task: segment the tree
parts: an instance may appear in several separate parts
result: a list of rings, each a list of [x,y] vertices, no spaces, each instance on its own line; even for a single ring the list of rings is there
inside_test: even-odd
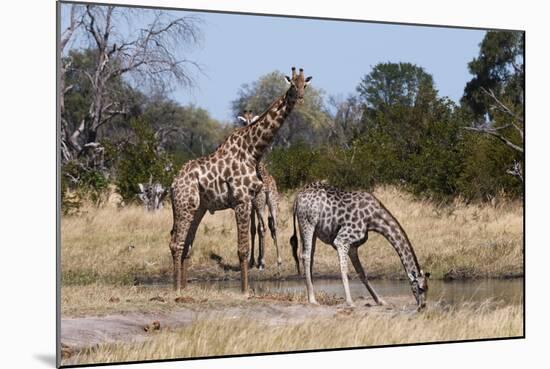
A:
[[[66,72],[71,68],[72,60],[71,58],[67,58],[60,63],[59,89],[60,93],[60,104],[61,136],[60,141],[62,162],[66,162],[70,160],[72,156],[71,149],[69,145],[69,136],[68,121],[66,117],[65,104],[65,95],[73,89],[74,85],[72,84],[66,84]],[[60,54],[63,55],[67,46],[73,37],[74,33],[82,26],[82,19],[81,8],[73,4],[70,9],[69,22],[68,27],[61,33],[59,47]]]
[[[456,182],[461,170],[461,139],[460,128],[462,124],[456,105],[446,98],[439,97],[433,83],[433,77],[422,68],[410,63],[382,63],[375,66],[370,73],[362,79],[357,89],[363,102],[362,133],[352,147],[358,151],[352,157],[364,173],[368,171],[370,178],[366,177],[359,180],[366,186],[376,183],[389,183],[404,186],[416,194],[439,200],[444,200],[456,195]]]
[[[173,17],[167,12],[152,9],[150,22],[144,28],[132,28],[125,33],[120,25],[135,10],[128,8],[93,5],[71,5],[71,22],[64,34],[69,38],[78,38],[82,43],[87,42],[90,55],[91,68],[75,70],[88,80],[89,88],[89,99],[85,116],[78,122],[62,124],[61,140],[63,163],[98,148],[98,130],[119,115],[128,113],[128,107],[120,100],[121,92],[113,89],[116,79],[121,79],[136,86],[160,89],[169,87],[172,82],[187,86],[192,85],[193,81],[189,67],[199,67],[196,63],[180,55],[175,51],[186,45],[195,45],[199,40],[198,20],[195,16]],[[71,55],[62,59],[62,81],[70,69],[75,67],[71,63],[72,59]],[[66,110],[62,109],[62,121],[67,122]],[[61,100],[66,95],[62,93]]]
[[[328,102],[334,111],[331,115],[330,126],[329,140],[333,142],[336,141],[341,147],[349,149],[351,144],[354,139],[358,138],[361,134],[365,132],[365,128],[362,123],[362,119],[364,107],[357,96],[351,95],[344,99],[334,96],[330,96]]]
[[[420,90],[425,89],[429,89],[434,90],[433,80],[432,76],[425,72],[423,68],[410,63],[394,63],[388,62],[375,65],[370,73],[363,77],[357,88],[359,94],[368,108],[376,111],[380,111],[387,107],[396,105],[412,107]]]
[[[327,127],[329,127],[329,116],[323,102],[324,92],[309,85],[305,94],[303,104],[298,104],[292,112],[287,118],[274,140],[274,146],[283,146],[287,147],[298,142],[302,142],[313,145],[318,145],[326,139],[327,135]],[[245,110],[251,110],[256,114],[260,114],[267,109],[274,99],[282,95],[288,89],[283,74],[277,71],[262,76],[256,81],[250,84],[244,84],[237,93],[237,97],[232,103],[232,110],[235,117],[239,115]]]
[[[490,108],[495,102],[495,97],[501,101],[508,101],[513,107],[523,106],[524,100],[524,63],[523,59],[524,49],[524,36],[523,32],[501,31],[488,31],[480,44],[479,55],[468,64],[468,69],[474,77],[467,83],[461,101],[471,112],[476,120],[492,120],[492,112]]]
[[[182,106],[177,103],[162,96],[155,96],[148,99],[143,108],[143,116],[146,121],[150,122],[162,148],[176,157],[176,164],[181,164],[183,161],[205,155],[215,149],[229,132],[231,128],[212,118],[206,110],[191,105],[187,106]]]
[[[171,155],[163,151],[159,146],[159,141],[149,123],[142,118],[130,121],[132,133],[129,138],[115,149],[117,157],[115,183],[123,199],[128,202],[134,201],[139,198],[144,204],[147,210],[156,210],[162,207],[162,201],[167,194],[168,189],[176,172]]]
[[[480,133],[497,140],[497,144],[504,144],[508,149],[509,160],[497,160],[497,162],[508,162],[507,168],[501,168],[505,172],[514,175],[523,183],[523,163],[524,121],[523,117],[524,107],[524,36],[523,32],[501,31],[489,31],[482,40],[478,57],[473,59],[468,65],[470,73],[474,76],[467,84],[461,101],[464,108],[471,114],[472,120],[471,126],[465,128],[471,131]],[[501,153],[497,150],[489,150],[494,153]]]

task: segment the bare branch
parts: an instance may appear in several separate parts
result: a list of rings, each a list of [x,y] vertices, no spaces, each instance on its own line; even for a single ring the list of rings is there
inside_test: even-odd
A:
[[[522,147],[518,145],[515,144],[498,132],[498,131],[507,127],[505,126],[502,127],[497,128],[481,127],[464,127],[464,129],[471,131],[473,131],[483,133],[490,135],[498,139],[505,144],[511,148],[519,152],[523,153],[524,151]]]
[[[516,161],[514,161],[512,168],[507,170],[507,173],[517,177],[522,181],[520,182],[524,182],[522,166],[520,162]]]
[[[83,34],[88,36],[91,48],[96,52],[93,69],[79,71],[90,83],[90,105],[85,117],[77,124],[64,124],[65,131],[72,127],[77,127],[71,132],[64,132],[65,146],[73,151],[74,156],[78,156],[85,149],[87,143],[96,141],[99,128],[111,121],[113,117],[127,113],[128,109],[122,96],[112,89],[114,79],[127,74],[131,79],[124,79],[124,83],[133,82],[135,86],[144,85],[162,89],[175,83],[185,86],[193,86],[193,80],[188,68],[201,69],[198,64],[183,57],[178,53],[184,44],[195,44],[199,41],[198,18],[191,16],[176,18],[164,11],[157,11],[149,25],[143,29],[133,30],[129,21],[130,31],[127,35],[119,31],[118,22],[132,13],[130,9],[122,10],[113,6],[85,5],[80,7],[82,14],[80,20],[74,16],[68,29],[75,31],[77,23],[82,28]],[[71,91],[72,85],[66,88],[62,85],[61,91]],[[71,14],[76,14],[75,7]]]
[[[68,27],[62,33],[60,39],[60,50],[61,54],[62,54],[66,46],[72,37],[74,33],[82,24],[82,17],[77,15],[77,5],[72,5],[70,12],[70,22]]]
[[[502,112],[507,114],[514,118],[516,120],[521,123],[523,123],[523,118],[519,116],[515,113],[508,107],[496,97],[495,93],[490,89],[488,90],[483,87],[481,87],[482,92],[486,95],[490,97],[496,104],[497,105],[492,105],[492,107],[496,108]],[[523,132],[522,135],[523,137]]]

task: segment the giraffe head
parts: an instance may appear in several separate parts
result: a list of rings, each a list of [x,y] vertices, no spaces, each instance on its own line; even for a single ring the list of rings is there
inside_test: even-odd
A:
[[[243,127],[251,124],[258,120],[259,116],[258,115],[254,115],[251,110],[245,110],[242,114],[237,117]]]
[[[421,269],[419,275],[414,271],[408,274],[411,284],[412,291],[416,299],[418,307],[418,311],[424,308],[426,304],[426,297],[428,289],[428,279],[431,273],[424,273]]]
[[[299,73],[296,73],[296,68],[292,66],[292,73],[291,77],[285,75],[285,80],[290,86],[290,87],[287,93],[287,97],[293,98],[297,100],[297,102],[302,103],[304,98],[304,92],[307,86],[310,82],[312,78],[311,76],[307,77],[308,78],[304,77],[304,72],[302,68],[299,69]]]

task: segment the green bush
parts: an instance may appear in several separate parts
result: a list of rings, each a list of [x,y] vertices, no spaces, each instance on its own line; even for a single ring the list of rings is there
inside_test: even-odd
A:
[[[142,119],[133,119],[130,123],[133,135],[119,150],[115,168],[115,172],[116,176],[115,183],[120,194],[125,201],[132,201],[136,200],[136,196],[139,192],[138,183],[158,182],[165,187],[169,187],[175,174],[175,170],[172,157],[158,148],[158,142],[152,129],[148,123]]]
[[[63,165],[61,169],[61,206],[63,214],[69,214],[78,212],[84,201],[90,201],[98,207],[105,202],[107,198],[109,186],[109,180],[107,174],[99,169],[90,168],[75,160]]]

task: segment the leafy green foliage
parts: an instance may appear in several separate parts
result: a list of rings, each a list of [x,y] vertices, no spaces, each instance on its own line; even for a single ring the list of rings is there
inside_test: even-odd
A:
[[[491,138],[474,133],[467,133],[464,138],[464,150],[463,169],[457,181],[457,192],[470,199],[488,200],[503,193],[513,197],[522,197],[523,183],[506,171],[511,168],[515,160],[522,160],[520,155],[504,145]]]
[[[314,168],[316,164],[322,159],[318,151],[313,149],[304,143],[298,143],[287,148],[275,148],[269,155],[269,168],[270,172],[277,180],[278,188],[283,191],[299,187],[316,179]]]
[[[116,166],[116,176],[115,183],[123,199],[127,201],[134,201],[139,191],[138,183],[158,182],[165,187],[169,187],[175,174],[175,170],[172,164],[172,159],[170,155],[160,150],[154,132],[148,123],[142,119],[135,119],[130,122],[134,137],[123,145],[119,152],[119,157]]]
[[[145,105],[142,116],[145,121],[150,122],[152,128],[156,131],[162,131],[166,133],[159,138],[164,142],[158,142],[162,147],[174,157],[176,165],[180,165],[187,160],[206,155],[214,150],[230,131],[229,127],[212,118],[206,110],[192,105],[182,106],[175,102],[160,96],[150,98]]]
[[[488,113],[490,117],[494,112],[489,108],[494,102],[481,90],[485,89],[493,91],[499,98],[508,100],[511,106],[523,106],[524,64],[523,56],[525,39],[523,32],[499,31],[488,31],[481,43],[479,55],[468,64],[469,71],[474,77],[466,85],[462,102],[473,114],[475,118],[481,118]]]
[[[301,142],[311,145],[318,145],[324,142],[327,136],[326,128],[330,119],[323,101],[325,93],[309,84],[302,104],[297,104],[279,131],[274,141],[274,146],[288,146]],[[251,84],[244,84],[238,92],[238,96],[232,103],[232,110],[235,118],[245,110],[252,110],[255,114],[259,115],[265,111],[275,99],[285,93],[288,88],[284,78],[284,74],[276,71],[263,76]]]
[[[523,37],[522,33],[490,31],[480,45],[480,55],[468,64],[473,77],[466,87],[460,107],[437,93],[432,76],[421,67],[410,63],[380,63],[362,78],[357,88],[358,95],[351,95],[344,99],[330,98],[331,111],[324,105],[324,91],[308,86],[303,104],[296,107],[277,135],[272,150],[266,157],[270,171],[277,181],[280,190],[294,189],[316,180],[327,180],[340,188],[368,190],[379,184],[398,185],[419,196],[441,202],[459,195],[469,199],[485,200],[502,193],[516,197],[522,194],[522,183],[506,172],[517,162],[523,163],[523,155],[509,148],[493,137],[466,131],[473,121],[488,119],[490,125],[518,145],[522,143],[523,121],[517,119],[523,115]],[[146,183],[150,180],[169,186],[176,171],[185,161],[211,153],[235,127],[212,118],[206,110],[193,106],[182,106],[163,95],[145,96],[119,79],[112,81],[111,91],[115,91],[130,109],[126,115],[114,117],[115,123],[102,127],[100,141],[105,149],[105,171],[90,171],[76,161],[63,166],[62,194],[79,193],[75,196],[64,197],[64,209],[69,212],[78,207],[80,199],[88,198],[100,205],[110,183],[114,183],[125,201],[135,200],[139,183]],[[287,89],[283,73],[274,72],[263,76],[253,83],[243,85],[232,105],[234,116],[249,108],[259,115]],[[72,123],[85,119],[89,96],[88,80],[80,73],[69,71],[66,83],[75,85],[66,97],[66,109]],[[70,55],[80,71],[93,64],[94,53],[84,51]],[[511,110],[495,109],[495,100],[484,91],[494,91],[497,99]]]
[[[106,201],[109,188],[109,180],[107,174],[100,170],[87,167],[76,161],[71,161],[63,166],[61,172],[61,206],[63,214],[70,214],[78,212],[84,201],[90,201],[97,206],[101,205]]]
[[[417,94],[422,90],[433,89],[433,78],[420,67],[410,63],[393,63],[389,62],[376,64],[370,73],[363,77],[357,88],[359,95],[363,98],[366,103],[368,108],[376,110],[383,110],[385,107],[398,105],[403,106],[412,106],[417,98]]]

